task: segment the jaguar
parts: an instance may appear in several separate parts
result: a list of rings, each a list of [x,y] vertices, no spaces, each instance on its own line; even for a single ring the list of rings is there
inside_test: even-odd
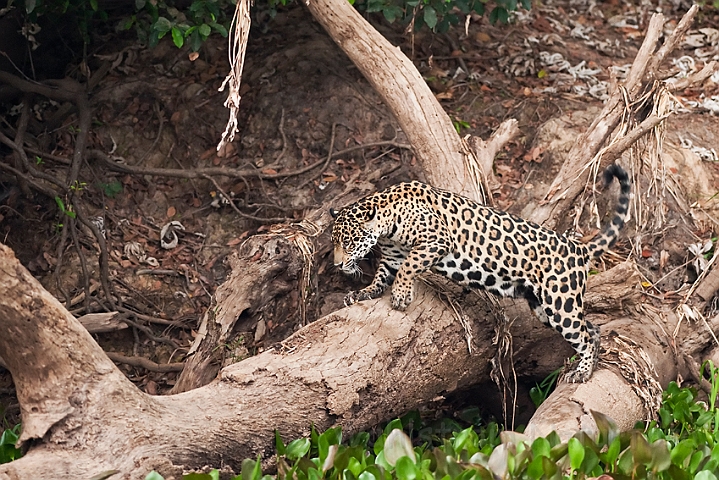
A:
[[[358,264],[376,244],[382,255],[375,275],[369,286],[345,295],[345,305],[379,297],[391,285],[391,307],[398,310],[405,310],[415,297],[415,278],[430,269],[466,287],[486,290],[500,296],[525,298],[537,317],[546,325],[557,330],[578,354],[579,362],[565,377],[567,382],[582,383],[589,379],[598,361],[601,329],[584,318],[583,298],[591,260],[600,256],[613,245],[628,218],[631,184],[627,173],[618,165],[612,164],[603,173],[607,186],[616,178],[620,186],[618,200],[612,220],[587,244],[509,213],[476,202],[463,196],[415,181],[397,184],[370,195],[338,211],[330,210],[335,222],[332,231],[335,266],[346,274],[361,275]]]

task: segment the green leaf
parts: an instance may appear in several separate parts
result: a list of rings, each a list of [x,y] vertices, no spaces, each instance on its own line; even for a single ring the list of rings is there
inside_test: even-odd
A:
[[[0,435],[0,464],[8,463],[21,457],[23,452],[20,449],[14,448],[18,440],[21,428],[20,423],[11,429],[7,429],[3,431],[2,435]]]
[[[399,18],[401,18],[404,12],[399,6],[395,5],[389,5],[382,10],[384,16],[386,20],[390,23],[392,23]]]
[[[207,38],[211,33],[211,27],[207,24],[201,24],[198,29],[201,36],[205,38]]]
[[[429,28],[434,29],[436,25],[438,20],[436,12],[434,8],[430,6],[425,6],[423,10],[424,12],[423,17],[424,21]]]
[[[349,444],[351,447],[358,446],[366,447],[369,441],[370,437],[369,432],[359,432],[351,437]]]
[[[618,457],[621,450],[621,440],[617,436],[612,442],[609,447],[607,451],[603,456],[604,461],[609,465],[613,465],[616,461]]]
[[[497,22],[505,24],[508,22],[509,14],[506,8],[498,6],[491,11],[489,16],[489,20],[492,25],[496,24]]]
[[[154,29],[160,34],[161,34],[159,38],[163,38],[161,37],[172,29],[172,24],[167,18],[163,17],[159,17],[153,26]]]
[[[284,443],[278,430],[275,430],[275,446],[277,454],[278,455],[283,457],[286,453],[286,448]]]
[[[377,480],[375,475],[368,471],[364,471],[359,475],[358,480]]]
[[[403,456],[397,460],[395,467],[395,472],[397,476],[398,480],[416,480],[418,476],[418,470],[413,460],[406,456]]]
[[[620,472],[629,475],[633,470],[634,463],[631,449],[625,449],[620,456],[617,465]]]
[[[479,450],[478,445],[479,439],[472,426],[461,431],[454,438],[452,447],[453,446],[454,451],[460,454],[464,451],[470,456]],[[507,434],[510,432],[503,432],[503,434]]]
[[[652,458],[651,462],[649,465],[653,472],[661,472],[667,470],[671,464],[671,459],[668,442],[663,439],[659,439],[651,444]]]
[[[394,419],[388,423],[385,427],[383,431],[384,435],[389,435],[390,432],[396,429],[398,429],[402,430],[404,428],[400,419]]]
[[[542,461],[542,467],[546,476],[550,478],[559,472],[559,470],[556,463],[551,460],[547,457],[541,457]]]
[[[712,472],[707,470],[704,470],[699,472],[695,475],[694,480],[717,480],[717,477]]]
[[[696,450],[692,455],[690,459],[689,466],[689,471],[693,473],[697,471],[699,466],[706,456],[705,452],[701,450]]]
[[[548,457],[550,456],[551,446],[548,440],[544,437],[540,437],[535,439],[531,446],[531,449],[535,458],[540,456],[544,456]]]
[[[36,6],[36,0],[25,0],[25,8],[27,13],[29,14],[33,12]]]
[[[568,452],[570,460],[570,465],[573,470],[577,470],[581,464],[584,459],[585,454],[584,447],[579,440],[573,437],[569,440],[568,445]]]
[[[652,461],[652,451],[649,444],[644,436],[643,432],[637,431],[633,431],[630,442],[630,446],[634,458],[635,464],[646,464]]]
[[[528,476],[532,479],[540,479],[544,473],[543,464],[543,460],[548,458],[545,456],[535,456],[532,460],[527,467],[526,472]]]
[[[173,26],[171,30],[171,31],[173,42],[177,48],[181,48],[183,46],[184,42],[184,37],[180,29],[175,26]]]
[[[189,473],[191,474],[187,474],[183,475],[182,480],[215,480],[215,476],[214,478],[211,474],[205,473]]]
[[[145,7],[146,3],[146,0],[135,0],[135,7],[137,11],[141,10]]]
[[[310,468],[308,471],[308,480],[321,480],[322,476],[319,471],[315,468]]]
[[[164,480],[164,477],[154,470],[152,471],[146,475],[144,480]]]
[[[193,52],[195,52],[199,51],[200,47],[202,46],[203,40],[201,36],[199,35],[199,31],[195,29],[190,36],[190,47]]]
[[[696,443],[692,438],[681,440],[672,450],[671,453],[671,462],[679,467],[683,467],[685,461],[693,452],[696,447]]]
[[[228,33],[227,29],[223,25],[216,22],[212,22],[208,24],[216,31],[225,38],[228,37]]]
[[[610,445],[619,433],[619,429],[614,421],[609,417],[600,412],[593,410],[589,410],[594,419],[600,434],[598,442],[599,445]]]
[[[257,460],[247,459],[243,460],[241,467],[241,480],[260,480],[261,474],[261,463],[259,455]]]
[[[300,458],[305,456],[309,451],[311,445],[310,440],[306,438],[302,438],[293,441],[288,444],[286,448],[286,455],[288,459],[292,460],[296,460]]]

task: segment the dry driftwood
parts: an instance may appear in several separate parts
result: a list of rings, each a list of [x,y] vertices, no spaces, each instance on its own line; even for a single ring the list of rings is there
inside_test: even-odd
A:
[[[471,322],[475,351],[469,355],[464,331],[453,310],[425,288],[407,312],[392,311],[385,298],[361,303],[339,311],[303,328],[284,343],[284,351],[263,353],[222,370],[219,379],[203,387],[169,397],[150,397],[138,391],[114,366],[77,321],[22,268],[7,248],[1,247],[0,260],[4,274],[0,278],[0,307],[8,334],[0,337],[0,351],[15,379],[23,417],[22,443],[33,439],[26,457],[0,468],[0,478],[80,478],[117,468],[124,478],[141,478],[151,467],[169,475],[168,464],[194,466],[225,463],[237,469],[241,459],[270,451],[275,427],[287,438],[306,433],[311,423],[321,429],[337,424],[353,432],[488,377],[490,361],[496,352],[489,340],[493,333],[490,322]],[[673,330],[671,311],[642,311],[632,279],[630,264],[592,278],[586,304],[600,305],[607,319],[589,309],[589,319],[603,326],[603,343],[611,351],[601,358],[615,366],[602,366],[586,386],[562,386],[529,427],[541,433],[549,426],[570,432],[583,425],[593,392],[614,393],[596,407],[611,416],[617,411],[630,412],[622,426],[650,412],[654,395],[640,384],[652,377],[662,383],[676,375],[672,340],[667,333]],[[476,197],[477,190],[466,144],[458,139],[446,117],[417,74],[407,74],[412,65],[373,31],[360,30],[365,22],[341,0],[310,1],[310,9],[383,94],[414,145],[429,182]],[[543,347],[562,355],[570,349],[557,334],[523,315],[514,328],[517,371],[532,374],[532,351]],[[492,317],[489,311],[471,294],[460,303],[476,319]],[[495,150],[512,129],[510,124],[486,146],[475,142],[480,153]],[[586,138],[605,138],[613,124],[599,121]],[[222,309],[233,296],[215,299],[227,319],[238,310]],[[214,321],[218,336],[205,335],[211,342],[220,338],[228,324]],[[634,362],[628,372],[626,354],[649,360]],[[570,165],[565,180],[580,171]],[[407,105],[390,95],[399,90]],[[572,203],[572,192],[564,194],[560,200]],[[563,212],[555,202],[551,212]],[[194,376],[202,384],[208,375]],[[376,63],[378,58],[398,65]],[[565,410],[568,400],[575,409]],[[247,297],[257,302],[262,296]]]
[[[491,357],[493,349],[488,344],[480,345],[474,356],[469,356],[462,338],[463,330],[449,307],[437,310],[433,295],[420,295],[415,307],[404,313],[391,311],[384,299],[362,304],[363,320],[347,317],[344,310],[315,322],[288,339],[282,352],[267,352],[224,369],[219,381],[186,393],[165,397],[152,397],[139,392],[110,361],[79,322],[22,267],[7,247],[1,246],[0,257],[3,273],[0,277],[0,309],[8,335],[0,336],[0,352],[6,359],[15,380],[23,418],[22,443],[32,440],[30,451],[19,461],[0,466],[0,478],[87,478],[108,470],[118,470],[123,478],[142,478],[152,467],[161,469],[164,462],[196,468],[205,462],[229,464],[237,470],[242,459],[270,450],[275,427],[287,438],[306,434],[311,423],[322,429],[338,423],[350,431],[367,428],[380,420],[416,406],[417,399],[425,399],[476,382],[478,375],[487,375],[475,368],[476,358]],[[477,328],[475,338],[485,335]]]
[[[24,424],[21,442],[31,441],[29,452],[20,460],[0,466],[0,479],[31,478],[75,479],[117,470],[120,478],[141,478],[153,468],[167,475],[177,473],[169,465],[197,466],[224,463],[238,470],[241,459],[271,452],[275,428],[287,439],[306,434],[311,424],[321,429],[340,424],[348,432],[362,430],[448,392],[476,383],[487,376],[496,350],[487,339],[494,335],[492,322],[473,322],[474,353],[469,355],[464,330],[453,309],[438,300],[436,294],[421,287],[419,297],[405,313],[391,310],[385,297],[338,311],[307,326],[285,341],[280,351],[269,351],[223,369],[218,381],[185,393],[165,397],[149,396],[137,390],[111,362],[80,323],[21,266],[7,247],[1,246],[0,309],[8,335],[0,336],[0,349],[15,380]],[[562,348],[564,340],[535,321],[516,341],[518,353],[524,351],[526,341]],[[592,280],[591,287],[617,283],[627,275],[625,266]],[[480,317],[492,317],[477,296],[471,295],[464,304]],[[628,305],[638,299],[634,288],[621,291]],[[601,306],[607,295],[600,290],[587,298]],[[517,368],[531,369],[528,357]]]

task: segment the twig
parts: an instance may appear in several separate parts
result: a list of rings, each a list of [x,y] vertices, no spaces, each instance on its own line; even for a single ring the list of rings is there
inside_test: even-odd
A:
[[[708,63],[699,71],[685,78],[679,80],[672,84],[668,84],[667,87],[670,91],[677,91],[682,90],[696,84],[703,82],[707,79],[717,70],[718,66],[717,60]]]
[[[333,151],[336,135],[336,130],[337,124],[336,122],[332,124],[330,144],[327,157],[323,165],[322,169],[320,169],[320,175],[325,171],[329,164],[333,156]],[[314,180],[313,176],[302,183],[297,187],[297,191],[301,189],[309,183]]]
[[[24,142],[24,134],[28,125],[31,100],[31,96],[26,94],[23,100],[23,107],[19,123],[16,130],[15,141],[14,140],[15,145],[22,145]],[[18,183],[22,192],[25,196],[30,197],[31,194],[29,185],[22,178],[18,178]],[[15,165],[18,169],[22,168],[23,164],[27,162],[27,158],[22,156],[17,150],[14,155],[15,159]]]
[[[143,357],[135,356],[130,357],[114,352],[105,352],[106,354],[113,362],[120,363],[136,367],[143,368],[149,371],[161,373],[180,372],[184,369],[184,363],[159,364]]]
[[[101,269],[100,274],[101,283],[111,310],[117,310],[119,306],[115,302],[109,278],[109,262],[105,238],[99,230],[96,224],[90,221],[87,216],[84,207],[78,197],[74,204],[75,209],[77,213],[77,219],[83,224],[91,230],[97,241],[100,249],[100,257],[99,261]]]
[[[49,186],[39,183],[35,181],[19,170],[13,167],[2,162],[0,162],[0,169],[10,172],[20,179],[24,180],[28,184],[33,188],[38,191],[42,193],[48,197],[52,199],[62,194],[64,192],[58,192],[54,190]]]
[[[87,153],[89,157],[99,160],[104,163],[110,169],[117,172],[141,175],[150,175],[181,178],[205,178],[205,175],[214,176],[223,176],[231,178],[240,178],[251,177],[263,179],[277,179],[300,175],[326,163],[325,158],[300,169],[272,174],[268,174],[256,169],[237,169],[222,167],[212,167],[196,168],[191,170],[156,168],[126,165],[116,162],[103,152],[98,150],[89,150]],[[394,141],[380,141],[351,147],[332,154],[332,158],[338,157],[357,150],[385,146],[392,146],[400,148],[411,149],[410,145],[398,143]]]
[[[65,246],[67,245],[68,229],[63,228],[61,232],[60,239],[57,246],[56,261],[54,274],[56,285],[59,290],[65,299],[67,309],[71,309],[71,298],[69,294],[62,284],[60,276],[64,255]]]
[[[181,328],[186,330],[192,328],[187,325],[181,322],[151,316],[136,312],[126,307],[122,306],[118,306],[118,311],[130,314],[141,320],[152,323],[157,324],[176,327]]]
[[[283,158],[286,153],[287,147],[287,138],[284,129],[285,114],[285,110],[286,109],[282,108],[281,113],[281,117],[279,125],[279,131],[282,137],[283,145],[282,151],[280,153],[273,163],[277,163]]]
[[[66,165],[71,165],[71,160],[65,157],[57,155],[42,151],[29,145],[24,145],[24,149],[29,152],[42,158],[46,158]]]
[[[692,24],[695,16],[699,9],[698,5],[694,4],[681,19],[674,30],[668,37],[663,44],[653,55],[648,65],[647,72],[648,75],[656,75],[658,69],[661,64],[669,53],[672,52],[681,40]]]
[[[181,347],[173,340],[169,338],[159,337],[155,336],[153,331],[148,327],[128,319],[127,317],[122,320],[129,325],[141,331],[146,334],[149,339],[155,342],[162,343],[172,347],[175,351]]]
[[[623,152],[630,147],[640,138],[651,130],[665,120],[669,116],[659,116],[652,114],[621,138],[611,145],[603,152],[602,156],[603,162],[611,162],[620,157]]]
[[[68,190],[65,184],[55,176],[38,171],[29,162],[25,151],[18,145],[16,143],[1,132],[0,133],[0,141],[14,150],[18,155],[22,162],[23,167],[34,177],[44,180],[60,188],[64,191]],[[22,115],[21,117],[21,123],[22,121]],[[25,179],[27,181],[26,176]]]
[[[58,83],[54,85],[50,85],[22,79],[6,72],[0,71],[0,82],[7,84],[14,87],[23,92],[39,94],[55,100],[74,102],[76,101],[76,93],[63,88],[59,88]]]
[[[135,271],[135,274],[139,276],[142,275],[161,275],[180,276],[180,273],[175,270],[165,269],[139,269]]]
[[[164,123],[164,118],[163,113],[156,101],[153,105],[153,110],[157,116],[159,124],[158,131],[154,141],[152,145],[143,155],[137,163],[139,164],[143,164],[148,155],[154,150],[158,143],[161,137],[163,131]]]
[[[89,281],[90,277],[87,266],[87,262],[81,247],[77,233],[77,224],[75,219],[71,219],[68,223],[74,246],[75,246],[80,262],[83,275],[82,276],[84,294],[84,304],[86,313],[90,313],[90,285]]]
[[[222,189],[214,178],[207,175],[203,175],[203,179],[204,178],[211,181],[215,187],[226,200],[236,213],[242,217],[261,222],[266,223],[283,223],[287,221],[287,218],[279,217],[272,217],[268,218],[258,217],[253,215],[247,214],[239,210],[232,200],[230,196]]]

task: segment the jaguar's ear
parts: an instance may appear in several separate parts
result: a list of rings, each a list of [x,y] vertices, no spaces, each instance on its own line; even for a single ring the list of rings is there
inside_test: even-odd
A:
[[[331,208],[330,207],[329,212],[331,216],[331,217],[336,219],[339,212],[333,208]]]
[[[373,207],[365,212],[363,220],[364,220],[364,229],[369,231],[373,231],[377,224],[377,207]]]

